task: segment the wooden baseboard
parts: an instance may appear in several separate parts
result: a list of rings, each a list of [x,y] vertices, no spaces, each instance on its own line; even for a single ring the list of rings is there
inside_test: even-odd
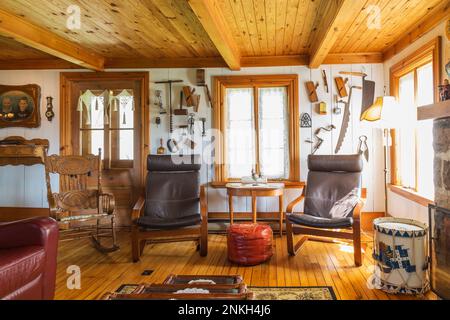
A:
[[[35,217],[49,217],[49,208],[30,208],[8,207],[0,207],[0,222],[7,222],[21,220],[30,218]]]
[[[371,231],[373,227],[372,226],[373,220],[380,217],[384,217],[384,212],[363,212],[361,215],[361,226],[362,230],[367,231]],[[229,222],[229,212],[208,212],[208,222]],[[262,221],[271,221],[278,222],[279,212],[259,212],[256,217]],[[250,221],[252,217],[252,212],[234,212],[235,220],[239,222],[240,221]]]
[[[4,207],[0,207],[0,222],[6,222],[20,220],[34,217],[49,216],[49,212],[48,208],[24,208]],[[363,212],[361,216],[361,228],[365,231],[372,231],[372,223],[374,219],[384,216],[384,212]],[[208,212],[208,222],[229,222],[229,212]],[[258,215],[258,219],[265,221],[271,221],[278,222],[279,212],[260,212]],[[252,212],[235,212],[235,221],[250,221],[252,217]],[[130,228],[127,226],[122,226],[125,228]]]

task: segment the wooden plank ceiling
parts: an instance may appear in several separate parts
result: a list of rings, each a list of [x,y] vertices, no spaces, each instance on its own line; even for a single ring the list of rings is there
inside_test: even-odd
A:
[[[83,60],[83,54],[104,58],[105,68],[150,67],[228,67],[235,69],[247,66],[308,64],[311,60],[311,67],[317,67],[322,63],[367,62],[382,62],[384,53],[388,56],[400,50],[412,40],[410,35],[418,37],[444,19],[449,17],[450,0],[263,0],[72,0],[40,0],[38,6],[35,0],[0,0],[0,9],[22,20],[7,21],[11,26],[29,23],[38,30],[42,28],[76,47],[81,56],[78,60],[63,54],[52,54],[53,49],[34,45],[42,39],[23,39],[24,35],[2,26],[7,24],[0,20],[0,69],[13,68],[32,68],[34,60],[43,59],[42,67],[51,68],[53,62],[56,68],[81,66],[99,70]],[[65,26],[68,17],[67,8],[72,5],[78,5],[81,10],[81,30],[70,30]],[[368,27],[375,17],[371,8],[380,8],[381,29]],[[417,32],[418,22],[422,28]]]

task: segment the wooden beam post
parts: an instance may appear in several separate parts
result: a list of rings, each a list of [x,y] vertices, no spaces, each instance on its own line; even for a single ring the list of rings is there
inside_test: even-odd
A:
[[[224,18],[221,12],[217,1],[213,0],[188,0],[188,3],[209,36],[211,40],[231,70],[240,70],[241,66],[240,61],[241,58],[239,48],[235,42]]]
[[[62,59],[85,68],[100,71],[104,71],[104,58],[96,53],[77,44],[69,41],[51,32],[46,29],[31,23],[22,18],[0,9],[0,34],[4,36],[13,38],[16,41],[51,55]]]
[[[310,54],[310,68],[318,68],[324,61],[333,47],[335,43],[343,34],[348,29],[350,25],[363,9],[365,1],[355,0],[329,0],[323,2],[313,26],[313,31],[310,37],[314,40],[311,47]]]

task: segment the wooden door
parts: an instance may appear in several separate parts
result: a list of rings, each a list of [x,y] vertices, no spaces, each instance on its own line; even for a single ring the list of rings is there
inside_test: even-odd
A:
[[[114,194],[116,201],[116,207],[117,225],[122,226],[130,225],[131,210],[143,190],[145,166],[145,160],[148,148],[148,115],[146,90],[142,90],[143,82],[139,79],[121,79],[103,79],[94,81],[87,79],[72,82],[70,86],[70,140],[70,146],[62,144],[62,148],[70,149],[72,154],[98,154],[98,149],[101,148],[103,163],[102,178],[103,191]],[[82,112],[79,107],[79,96],[88,90],[93,93],[90,105],[85,101],[82,105]],[[103,95],[106,91],[108,95]]]

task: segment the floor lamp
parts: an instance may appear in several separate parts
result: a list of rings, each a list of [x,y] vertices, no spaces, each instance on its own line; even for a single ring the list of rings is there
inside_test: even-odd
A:
[[[389,171],[388,166],[388,152],[390,136],[390,129],[397,128],[399,124],[395,121],[402,118],[397,117],[401,111],[399,106],[396,102],[395,98],[391,96],[383,96],[377,98],[375,102],[362,113],[360,119],[362,121],[367,121],[374,124],[371,127],[383,129],[384,149],[384,181],[385,203],[385,215],[387,215],[388,209],[388,197],[387,184]]]

